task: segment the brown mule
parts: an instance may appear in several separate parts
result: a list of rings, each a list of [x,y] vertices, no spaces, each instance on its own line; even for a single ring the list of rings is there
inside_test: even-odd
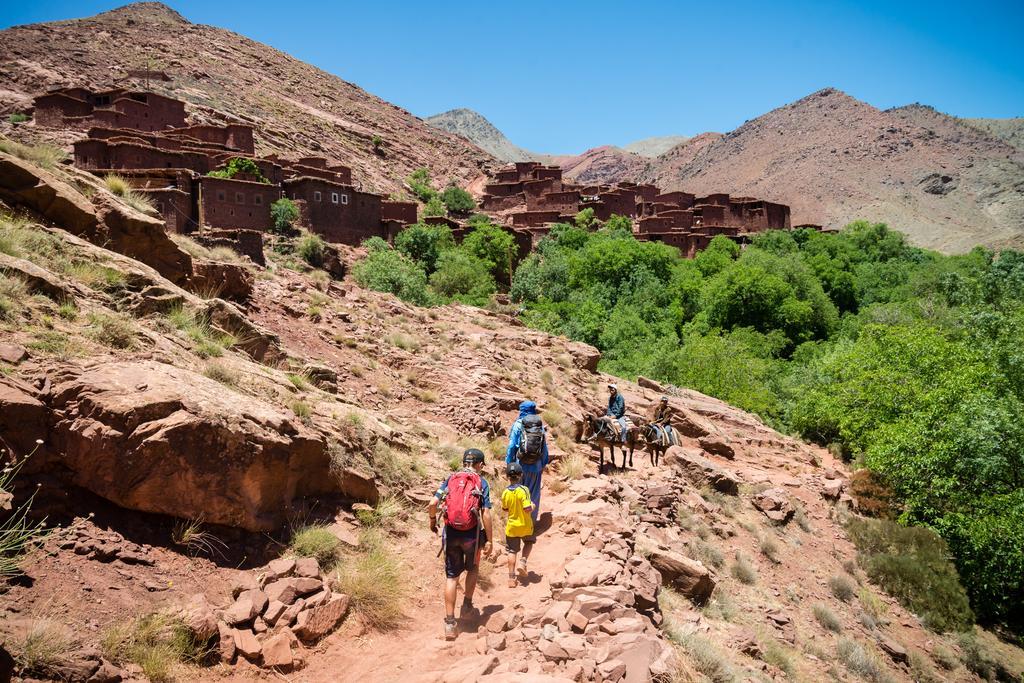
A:
[[[587,442],[597,446],[600,455],[599,474],[603,474],[605,469],[604,450],[606,446],[609,450],[612,470],[616,469],[615,456],[615,447],[619,446],[623,454],[623,460],[622,469],[633,466],[632,458],[639,436],[639,431],[635,426],[628,428],[625,445],[621,442],[621,438],[616,435],[606,416],[587,415],[584,418],[577,436],[577,442]]]

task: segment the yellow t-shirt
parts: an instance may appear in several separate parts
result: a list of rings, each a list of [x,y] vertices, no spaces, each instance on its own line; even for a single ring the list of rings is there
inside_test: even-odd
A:
[[[533,521],[530,512],[533,506],[528,488],[522,485],[512,485],[503,491],[501,499],[502,509],[508,511],[508,516],[505,531],[506,537],[524,537],[533,535]]]

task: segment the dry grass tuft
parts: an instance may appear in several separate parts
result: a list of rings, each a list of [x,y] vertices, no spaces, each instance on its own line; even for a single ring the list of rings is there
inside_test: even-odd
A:
[[[742,583],[749,585],[756,584],[758,576],[755,568],[746,557],[741,553],[737,552],[735,561],[730,570],[731,575]]]
[[[154,613],[140,617],[129,623],[114,626],[105,632],[101,641],[101,649],[105,657],[116,664],[134,663],[140,667],[147,678],[153,683],[169,683],[175,680],[175,670],[182,664],[198,664],[207,658],[210,652],[207,644],[198,642],[189,629],[178,617],[163,613]]]
[[[841,632],[842,626],[840,619],[824,604],[818,603],[813,606],[813,613],[818,622],[827,630],[837,633]]]
[[[157,212],[155,206],[151,199],[145,194],[134,189],[124,177],[116,174],[109,174],[104,177],[104,184],[111,193],[118,197],[126,204],[137,211],[148,214]]]
[[[370,627],[380,630],[389,630],[399,625],[403,619],[403,608],[408,595],[405,578],[398,558],[380,539],[370,535],[364,535],[363,542],[365,550],[344,559],[337,570],[334,582],[338,590],[351,597],[353,608]]]
[[[837,655],[839,659],[851,672],[872,683],[887,683],[893,680],[877,657],[872,654],[863,644],[848,638],[841,638],[837,645]]]
[[[89,333],[95,340],[104,345],[112,348],[129,350],[136,347],[136,337],[137,331],[135,326],[130,319],[120,314],[112,314],[95,312],[88,315],[90,327]]]
[[[310,524],[293,529],[289,550],[296,555],[303,557],[313,557],[319,562],[322,569],[328,570],[335,565],[338,559],[338,552],[341,542],[327,526],[322,524]]]
[[[829,579],[828,583],[831,591],[836,598],[847,603],[851,601],[856,595],[856,587],[853,582],[843,576],[834,576]]]
[[[64,150],[49,144],[41,144],[29,145],[16,142],[6,138],[0,138],[0,151],[30,162],[47,169],[52,169],[62,162],[67,158],[67,154]]]

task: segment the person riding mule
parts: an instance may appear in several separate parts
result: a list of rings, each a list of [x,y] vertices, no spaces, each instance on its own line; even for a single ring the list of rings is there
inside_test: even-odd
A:
[[[671,425],[675,413],[670,404],[667,396],[662,396],[659,402],[653,404],[648,408],[646,416],[648,422],[644,427],[643,434],[649,450],[652,465],[657,465],[661,455],[669,446],[678,445],[678,438]]]
[[[599,465],[599,474],[604,472],[604,447],[609,447],[612,468],[616,468],[615,457],[615,446],[619,445],[623,453],[623,463],[621,467],[632,466],[632,455],[639,437],[638,429],[630,423],[624,414],[621,423],[616,417],[605,414],[605,409],[598,409],[592,414],[585,415],[583,420],[578,425],[576,442],[588,442],[597,446],[600,458]]]

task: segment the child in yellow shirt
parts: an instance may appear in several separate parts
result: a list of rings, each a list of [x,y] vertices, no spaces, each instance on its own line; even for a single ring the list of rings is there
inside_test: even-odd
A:
[[[535,541],[532,514],[533,504],[530,497],[529,489],[521,483],[523,472],[522,466],[517,462],[510,462],[507,467],[507,475],[511,483],[502,493],[501,499],[502,509],[508,512],[505,532],[508,555],[509,587],[515,587],[519,584],[515,573],[524,578],[527,574],[527,561]],[[516,557],[522,545],[522,556],[517,566]]]

